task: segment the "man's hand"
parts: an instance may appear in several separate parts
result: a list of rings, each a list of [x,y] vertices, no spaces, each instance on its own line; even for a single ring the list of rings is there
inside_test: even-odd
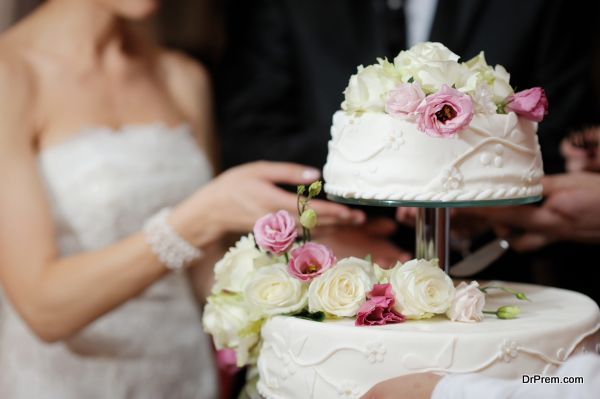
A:
[[[418,374],[412,374],[394,378],[382,382],[376,385],[360,398],[363,399],[429,399],[442,376],[431,373],[422,373]]]
[[[486,219],[492,223],[500,236],[514,235],[514,231],[525,231],[521,235],[511,240],[511,245],[518,251],[532,251],[557,241],[570,241],[596,243],[600,243],[600,175],[591,173],[572,173],[544,177],[543,181],[545,201],[540,207],[530,206],[495,208],[479,208],[467,209],[460,211],[468,214],[477,215]]]
[[[319,242],[330,247],[339,259],[351,256],[362,258],[370,254],[374,262],[385,268],[392,267],[399,259],[402,263],[412,258],[410,253],[399,248],[389,241],[388,238],[395,230],[395,223],[391,220],[382,218],[370,221],[361,226],[347,226],[318,228],[315,232],[314,239]]]

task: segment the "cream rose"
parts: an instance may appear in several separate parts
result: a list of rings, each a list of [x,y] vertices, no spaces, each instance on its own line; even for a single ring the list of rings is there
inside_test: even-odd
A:
[[[481,81],[472,92],[469,93],[473,104],[474,113],[492,114],[496,114],[497,108],[492,91],[491,87]]]
[[[342,105],[342,109],[348,111],[368,111],[383,112],[387,93],[400,81],[394,75],[396,72],[392,65],[386,61],[380,60],[379,64],[370,65],[366,67],[359,66],[356,74],[351,76],[349,83],[344,92],[345,99]]]
[[[422,259],[416,259],[395,267],[390,274],[390,282],[392,286],[396,301],[394,309],[406,317],[412,319],[419,319],[431,317],[435,314],[442,314],[447,311],[454,297],[454,287],[451,279],[437,266],[437,260],[430,261]]]
[[[421,85],[424,91],[428,93],[432,93],[438,90],[445,84],[450,87],[454,86],[458,87],[458,83],[466,79],[463,75],[468,72],[464,66],[458,63],[459,56],[452,52],[441,43],[428,42],[418,44],[406,51],[402,51],[394,60],[394,65],[401,77],[402,81],[406,82],[411,78]]]
[[[484,317],[483,310],[485,303],[485,294],[478,288],[479,284],[475,281],[473,281],[469,284],[462,282],[456,287],[455,294],[450,307],[446,313],[447,317],[452,321],[471,322],[481,321]]]
[[[482,84],[487,85],[490,89],[492,100],[496,105],[501,103],[510,95],[515,93],[510,85],[510,75],[503,66],[499,65],[492,67],[487,64],[483,51],[481,53],[464,63],[474,78],[456,87],[460,90],[469,94],[473,97],[473,92]],[[476,103],[481,101],[475,101]]]
[[[203,314],[203,327],[204,331],[212,335],[214,343],[217,349],[232,348],[236,350],[237,366],[244,366],[248,361],[249,353],[253,347],[259,340],[260,326],[260,322],[255,321],[250,319],[250,310],[247,304],[241,295],[230,293],[220,293],[220,294],[209,296]]]
[[[245,284],[244,289],[244,295],[246,300],[253,309],[253,317],[265,317],[281,314],[291,313],[300,310],[306,306],[307,300],[307,288],[305,283],[295,278],[288,273],[288,265],[281,263],[260,268],[250,275]]]
[[[217,293],[224,290],[231,292],[241,293],[243,289],[243,285],[247,277],[255,270],[259,267],[279,262],[281,258],[271,256],[263,252],[256,248],[255,242],[252,234],[241,238],[225,255],[221,260],[216,263],[214,269],[215,277],[215,281],[212,292]]]
[[[365,302],[367,293],[371,290],[376,281],[371,263],[361,259],[350,257],[341,260],[334,266],[312,281],[309,287],[308,300],[309,310],[312,312],[323,311],[330,314],[341,317],[354,317],[361,305]]]

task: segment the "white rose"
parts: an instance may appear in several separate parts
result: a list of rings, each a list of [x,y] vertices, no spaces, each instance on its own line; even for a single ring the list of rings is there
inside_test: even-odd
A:
[[[464,63],[472,75],[475,79],[468,79],[460,84],[457,88],[462,91],[471,94],[478,87],[482,84],[489,86],[492,95],[492,99],[495,104],[499,104],[508,96],[513,94],[513,90],[509,83],[510,79],[510,75],[503,66],[497,65],[493,68],[487,64],[483,51],[478,54],[478,55]]]
[[[385,96],[391,89],[395,87],[399,80],[394,76],[395,70],[391,64],[384,60],[380,60],[379,64],[370,65],[366,67],[359,66],[356,74],[351,77],[348,85],[344,92],[345,100],[342,104],[342,109],[349,111],[366,111],[383,112],[385,105]]]
[[[513,87],[509,83],[510,79],[510,75],[502,65],[496,65],[492,73],[494,79],[492,85],[492,91],[494,96],[494,100],[496,103],[500,103],[505,100],[508,96],[514,93]]]
[[[291,313],[303,309],[307,303],[307,288],[305,283],[295,278],[289,274],[287,264],[279,263],[274,265],[263,267],[257,270],[249,276],[244,287],[244,295],[247,301],[253,308],[254,317],[271,316],[280,314]]]
[[[412,319],[427,318],[437,314],[445,313],[454,298],[454,287],[452,281],[448,275],[438,267],[437,260],[430,261],[422,259],[414,259],[402,265],[398,265],[391,271],[390,280],[396,301],[394,308],[406,317]]]
[[[399,52],[401,53],[394,59],[394,65],[399,69],[414,64],[418,65],[421,64],[425,64],[429,62],[440,62],[451,61],[456,62],[460,57],[445,46],[438,42],[423,42],[415,45],[408,50]]]
[[[467,71],[457,61],[460,57],[440,43],[435,43],[427,42],[418,44],[406,51],[402,51],[394,60],[394,64],[402,79],[405,82],[412,78],[419,83],[425,92],[430,93],[434,92],[440,89],[443,84],[458,87],[458,83],[464,80],[463,74]]]
[[[451,305],[446,313],[447,317],[453,321],[470,322],[480,321],[484,318],[483,311],[485,303],[485,294],[478,288],[479,286],[477,282],[474,281],[469,284],[462,282],[456,287],[455,295]]]
[[[475,113],[491,114],[495,114],[497,111],[497,106],[494,101],[494,98],[491,87],[486,84],[482,82],[477,85],[475,89],[469,93],[473,103]]]
[[[250,315],[250,309],[240,294],[221,293],[217,295],[213,295],[208,298],[203,314],[203,327],[204,331],[211,335],[217,349],[232,348],[236,350],[237,365],[242,366],[248,362],[249,353],[252,348],[259,340],[261,322],[251,320]]]
[[[376,281],[371,264],[365,260],[352,257],[341,260],[334,266],[312,281],[309,287],[309,310],[312,312],[323,311],[336,316],[343,317],[351,317],[355,316],[359,308],[366,301],[366,295],[372,288]]]
[[[243,285],[247,277],[255,270],[259,267],[275,263],[281,260],[276,257],[272,257],[256,248],[255,242],[252,234],[243,237],[232,247],[229,250],[221,260],[216,263],[214,269],[215,277],[215,281],[212,292],[217,293],[224,290],[232,292],[241,293],[243,289]]]

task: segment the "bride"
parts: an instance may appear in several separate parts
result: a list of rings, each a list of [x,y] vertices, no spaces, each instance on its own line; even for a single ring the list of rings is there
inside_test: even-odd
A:
[[[215,396],[215,378],[210,355],[185,273],[172,272],[190,266],[206,281],[211,269],[207,264],[210,250],[225,234],[250,230],[255,218],[279,208],[294,210],[296,197],[277,188],[274,183],[303,184],[318,178],[318,172],[296,164],[262,162],[235,168],[212,180],[213,145],[209,80],[205,69],[183,56],[157,47],[130,28],[128,21],[146,18],[157,6],[157,0],[50,0],[0,38],[0,279],[4,290],[0,326],[0,398],[36,398],[210,398]],[[314,205],[324,222],[358,221],[363,215],[339,205],[316,201]]]

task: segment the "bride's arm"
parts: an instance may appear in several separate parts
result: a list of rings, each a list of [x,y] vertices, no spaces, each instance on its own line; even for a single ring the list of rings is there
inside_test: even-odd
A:
[[[61,258],[56,250],[54,226],[45,191],[37,169],[37,158],[32,146],[32,113],[35,90],[21,67],[8,64],[0,58],[0,172],[0,280],[9,299],[21,316],[38,336],[47,341],[61,340],[70,336],[100,316],[135,296],[166,273],[166,268],[156,258],[140,233],[131,236],[104,249]],[[275,163],[256,163],[227,171],[174,208],[168,221],[179,235],[196,247],[205,248],[218,240],[224,233],[248,231],[256,219],[265,213],[278,209],[294,210],[296,197],[279,189],[273,183],[306,184],[316,177],[313,170],[312,177],[302,165]],[[315,201],[312,206],[323,215],[323,219],[331,221],[350,220],[355,216],[349,209],[340,205]]]
[[[105,249],[65,258],[59,259],[54,242],[55,232],[45,191],[37,170],[37,160],[31,144],[33,86],[27,75],[11,63],[0,62],[0,107],[2,113],[0,127],[0,280],[8,297],[18,312],[38,336],[47,341],[54,341],[67,337],[95,319],[137,294],[165,273],[166,269],[152,253],[141,234],[134,235]],[[196,244],[202,245],[203,238],[196,234]]]

